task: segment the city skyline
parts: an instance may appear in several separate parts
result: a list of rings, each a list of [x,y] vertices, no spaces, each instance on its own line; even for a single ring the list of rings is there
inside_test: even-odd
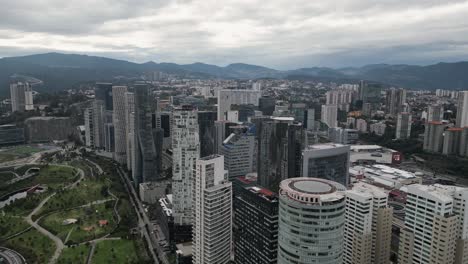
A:
[[[4,57],[46,52],[82,53],[141,62],[150,61],[184,63],[203,62],[219,65],[240,62],[263,65],[283,70],[294,68],[317,66],[346,67],[378,63],[432,64],[441,61],[451,62],[468,59],[465,36],[467,23],[463,16],[468,10],[468,1],[451,1],[442,3],[413,1],[393,1],[377,3],[361,0],[312,3],[305,1],[292,5],[286,1],[279,0],[263,5],[257,1],[242,2],[234,1],[213,2],[207,1],[170,1],[156,5],[152,2],[141,0],[136,3],[123,1],[113,2],[111,6],[107,2],[81,1],[72,1],[65,4],[58,1],[34,1],[36,2],[20,1],[5,3],[0,15],[4,18],[0,24],[0,57]]]

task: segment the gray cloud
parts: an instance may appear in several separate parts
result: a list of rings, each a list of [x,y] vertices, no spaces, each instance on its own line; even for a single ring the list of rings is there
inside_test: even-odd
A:
[[[468,1],[404,0],[335,0],[329,1],[291,0],[272,0],[267,2],[260,0],[194,0],[190,1],[166,0],[107,0],[103,1],[83,0],[38,0],[32,1],[19,0],[3,2],[0,12],[0,56],[22,55],[30,53],[49,51],[70,52],[109,56],[141,62],[150,60],[188,63],[199,61],[224,65],[233,62],[242,62],[266,65],[283,69],[288,68],[316,66],[345,66],[372,63],[430,63],[440,61],[452,61],[468,59],[468,21],[466,17],[468,10]]]

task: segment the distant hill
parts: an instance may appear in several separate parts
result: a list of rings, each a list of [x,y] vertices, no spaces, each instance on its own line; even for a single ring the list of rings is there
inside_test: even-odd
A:
[[[42,80],[43,84],[40,89],[47,91],[56,91],[70,88],[80,82],[111,81],[117,77],[139,78],[144,72],[153,71],[160,71],[172,74],[176,74],[190,78],[210,78],[245,79],[270,78],[308,79],[343,80],[358,80],[362,79],[380,82],[392,85],[418,89],[468,89],[468,62],[442,63],[426,66],[375,64],[362,67],[352,67],[337,69],[322,67],[304,68],[286,71],[277,70],[261,66],[239,63],[230,64],[224,67],[202,63],[184,64],[147,62],[140,64],[123,60],[119,60],[102,57],[72,54],[49,53],[17,57],[9,57],[0,59],[0,96],[7,96],[9,92],[8,86],[11,76],[16,75],[30,76]]]

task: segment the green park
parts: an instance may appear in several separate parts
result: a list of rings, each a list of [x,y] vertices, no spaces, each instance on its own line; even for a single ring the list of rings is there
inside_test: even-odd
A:
[[[18,193],[26,194],[0,207],[0,245],[16,250],[24,256],[29,263],[147,263],[149,259],[140,238],[130,234],[129,230],[136,226],[134,212],[130,205],[129,198],[121,182],[119,177],[106,160],[102,159],[97,163],[91,163],[79,157],[71,162],[53,163],[40,162],[13,167],[0,168],[0,192],[1,202]],[[101,165],[104,169],[96,168]]]

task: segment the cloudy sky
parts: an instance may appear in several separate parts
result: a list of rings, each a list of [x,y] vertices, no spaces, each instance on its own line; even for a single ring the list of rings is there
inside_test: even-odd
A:
[[[377,63],[397,63],[428,64],[440,61],[453,61],[468,60],[468,1],[444,0],[266,0],[80,0],[2,0],[0,12],[0,57],[12,56],[54,51],[105,56],[139,62],[147,61],[184,63],[203,62],[224,65],[235,62],[250,63],[284,69],[313,66],[329,66],[336,67]]]

